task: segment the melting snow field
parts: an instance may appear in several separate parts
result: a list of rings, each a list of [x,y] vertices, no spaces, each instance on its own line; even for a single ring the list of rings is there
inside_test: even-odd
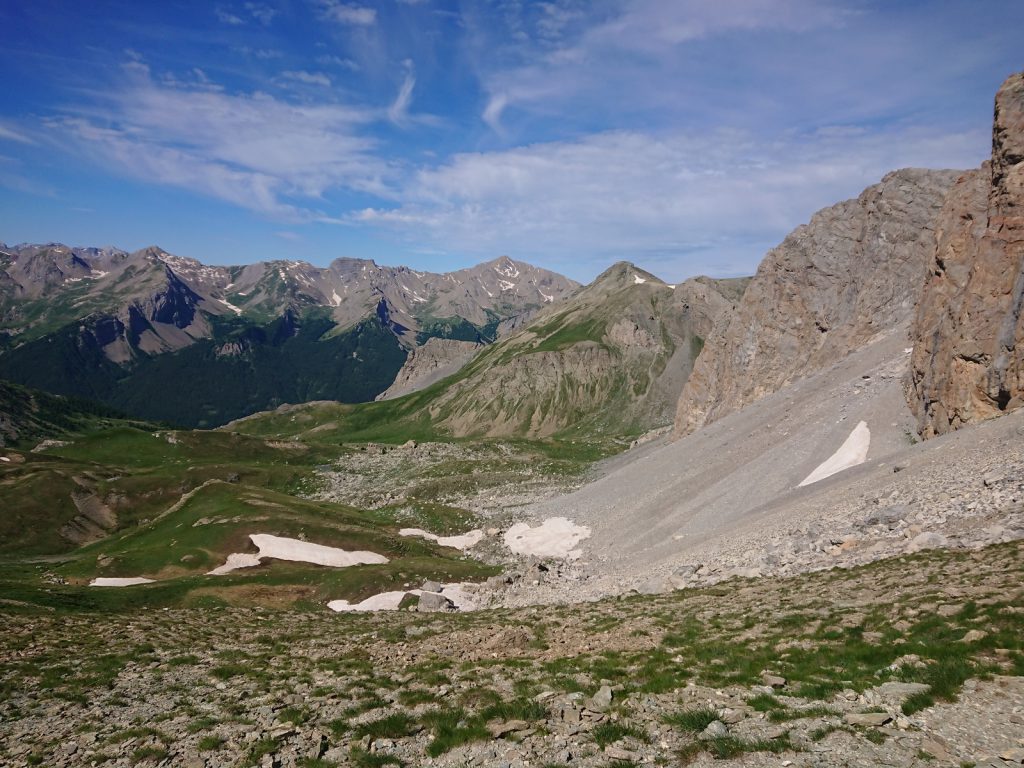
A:
[[[153,583],[154,580],[142,577],[117,578],[113,577],[102,577],[91,580],[88,586],[99,587],[121,587],[149,583]]]
[[[349,551],[294,539],[265,534],[252,534],[249,538],[259,550],[259,554],[236,553],[229,555],[225,564],[209,572],[208,575],[222,575],[237,569],[259,565],[262,559],[267,558],[336,567],[346,567],[361,564],[381,564],[389,562],[387,557],[370,551]]]
[[[477,544],[484,538],[483,530],[475,529],[461,535],[453,536],[439,536],[418,528],[404,528],[399,531],[399,535],[405,537],[418,537],[433,541],[442,546],[456,549],[463,551]]]
[[[565,517],[546,518],[539,526],[533,527],[526,523],[519,523],[510,527],[504,537],[505,543],[513,553],[524,555],[533,555],[541,557],[562,557],[573,559],[579,558],[583,552],[575,547],[580,541],[589,537],[591,532],[589,527],[577,525]]]
[[[870,431],[865,421],[860,421],[846,440],[832,456],[820,465],[798,485],[799,488],[819,481],[844,470],[860,464],[866,460],[870,444]]]
[[[330,609],[337,612],[368,612],[388,610],[397,610],[403,598],[408,594],[419,596],[424,592],[418,588],[409,590],[391,591],[377,594],[357,603],[351,603],[346,600],[337,600],[331,601],[327,604]],[[446,597],[461,611],[471,611],[476,609],[476,605],[472,600],[465,583],[444,584],[441,593]]]

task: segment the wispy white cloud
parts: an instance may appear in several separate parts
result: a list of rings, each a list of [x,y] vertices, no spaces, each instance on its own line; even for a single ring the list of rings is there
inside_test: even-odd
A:
[[[336,0],[320,0],[320,7],[323,16],[328,19],[345,25],[360,26],[370,26],[375,24],[377,19],[377,12],[375,8],[353,4],[343,3]]]
[[[730,130],[695,136],[680,134],[657,138],[638,132],[606,132],[570,142],[554,142],[489,153],[460,154],[438,168],[421,170],[402,191],[403,206],[365,209],[355,217],[368,225],[392,227],[413,243],[479,255],[503,252],[550,259],[572,254],[599,260],[626,257],[664,266],[672,279],[704,270],[720,274],[749,272],[766,249],[819,208],[854,195],[896,167],[933,164],[938,156],[961,168],[975,165],[984,153],[984,134],[948,134],[911,128],[882,133],[842,129],[768,139]]]
[[[622,0],[608,4],[603,14],[571,0],[560,0],[533,6],[514,4],[507,8],[505,35],[518,43],[511,45],[498,40],[504,56],[487,55],[488,46],[480,60],[480,75],[489,97],[482,119],[496,129],[502,112],[513,107],[534,110],[549,114],[565,106],[566,99],[583,98],[597,103],[612,93],[627,106],[643,100],[664,105],[670,88],[680,86],[680,75],[693,69],[688,57],[687,44],[741,32],[782,30],[794,32],[841,25],[850,14],[829,0],[735,0],[713,3],[702,0]],[[494,38],[493,30],[479,32],[485,37]]]
[[[252,17],[264,26],[269,26],[279,11],[263,3],[250,2],[246,2],[244,7]]]
[[[220,22],[231,26],[238,26],[242,25],[246,22],[239,16],[223,9],[224,8],[215,8],[215,15]]]
[[[495,131],[501,133],[501,116],[508,102],[507,96],[503,93],[494,93],[490,98],[482,114],[482,119]]]
[[[304,70],[289,70],[281,73],[281,77],[306,84],[330,87],[332,82],[327,75],[321,72],[311,72]]]
[[[265,61],[284,58],[284,52],[278,49],[268,48],[254,48],[246,46],[243,46],[233,49],[246,56],[259,60]]]
[[[387,193],[386,180],[394,174],[386,163],[374,155],[375,141],[365,135],[366,126],[379,119],[378,112],[336,103],[296,104],[263,93],[233,94],[185,83],[167,83],[153,79],[145,65],[135,61],[127,66],[128,80],[113,91],[95,94],[95,101],[49,121],[49,127],[97,162],[144,181],[181,187],[265,213],[296,219],[310,219],[322,216],[312,205],[323,205],[322,195],[331,189],[344,188],[372,194]]]
[[[20,132],[1,123],[0,124],[0,141],[10,141],[25,144],[32,144],[36,143],[33,139]]]
[[[352,59],[330,54],[317,56],[317,62],[322,65],[327,66],[337,66],[350,71],[355,72],[362,70],[360,65]]]
[[[416,81],[411,60],[406,60],[404,64],[406,73],[395,99],[388,109],[388,117],[392,123],[399,125],[406,123],[409,115],[409,110]]]

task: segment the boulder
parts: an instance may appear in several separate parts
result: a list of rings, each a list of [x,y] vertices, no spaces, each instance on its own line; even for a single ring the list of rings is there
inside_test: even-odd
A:
[[[423,592],[420,596],[417,606],[418,612],[443,612],[456,610],[451,600],[440,594],[432,592]]]

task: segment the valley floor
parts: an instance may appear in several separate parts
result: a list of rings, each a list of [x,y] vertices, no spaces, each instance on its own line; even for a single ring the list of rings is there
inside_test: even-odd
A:
[[[133,614],[25,613],[6,605],[0,671],[0,763],[15,766],[228,766],[431,765],[438,766],[705,765],[724,758],[745,765],[839,766],[1016,765],[1024,761],[1024,544],[1015,541],[974,552],[936,551],[882,561],[871,565],[783,579],[741,580],[663,595],[610,599],[588,605],[534,607],[446,615],[397,612],[361,616],[235,608],[145,610]]]

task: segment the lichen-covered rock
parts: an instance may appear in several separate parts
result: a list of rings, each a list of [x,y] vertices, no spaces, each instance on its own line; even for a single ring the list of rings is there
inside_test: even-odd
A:
[[[933,223],[958,172],[906,169],[891,173],[857,197],[816,213],[808,224],[799,227],[765,257],[734,315],[708,342],[680,396],[676,417],[675,436],[681,436],[737,410],[790,383],[835,362],[879,336],[908,323],[921,290],[923,274],[934,250]]]
[[[915,340],[908,395],[911,407],[918,416],[921,434],[927,438],[1024,406],[1024,147],[1024,72],[1008,77],[995,98],[992,162],[960,177],[937,222],[937,246],[912,333]]]

